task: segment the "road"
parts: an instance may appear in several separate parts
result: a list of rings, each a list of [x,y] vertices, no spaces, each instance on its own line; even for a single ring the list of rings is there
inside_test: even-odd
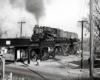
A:
[[[7,66],[5,67],[6,73],[7,75],[11,73],[13,73],[13,76],[26,77],[28,77],[32,79],[33,80],[33,79],[36,80],[60,80],[65,79],[65,76],[64,76],[57,74],[54,73],[54,74],[47,73],[35,70],[31,69],[25,65],[20,67],[16,66],[18,67],[12,66]],[[0,65],[0,69],[1,71],[1,67]]]
[[[11,73],[12,71],[13,75],[14,76],[15,76],[23,78],[23,77],[26,78],[26,77],[28,78],[24,80],[67,80],[69,76],[70,78],[71,76],[71,78],[75,75],[83,73],[81,72],[80,71],[79,73],[80,66],[77,67],[72,69],[71,71],[71,73],[68,69],[71,67],[67,65],[68,66],[64,66],[57,62],[59,62],[59,61],[51,60],[47,61],[49,60],[41,62],[41,66],[40,67],[36,66],[33,64],[34,62],[30,64],[32,65],[28,66],[24,64],[19,66],[18,64],[14,64],[13,62],[13,65],[9,65],[9,63],[6,63],[6,73],[7,75]],[[61,59],[60,62],[64,64],[65,65],[67,64],[66,61],[68,62],[69,60],[69,64],[71,63],[75,64],[80,65],[80,59],[76,56],[58,56],[57,59]],[[88,69],[89,67],[87,59],[88,59],[87,57],[84,61],[84,69]],[[60,70],[63,70],[61,71],[56,70],[59,69],[59,65],[57,64],[60,64],[61,65]],[[52,70],[48,68],[53,68]],[[40,70],[37,69],[41,68],[40,69]],[[78,71],[78,73],[76,72],[77,71]],[[56,65],[56,69],[55,67]],[[0,68],[1,70],[1,66]],[[74,69],[78,69],[76,70]],[[64,73],[65,72],[67,73]]]

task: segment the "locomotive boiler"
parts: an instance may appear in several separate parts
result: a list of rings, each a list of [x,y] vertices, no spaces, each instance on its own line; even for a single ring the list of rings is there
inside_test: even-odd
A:
[[[70,39],[74,39],[72,40],[78,39],[78,34],[73,32],[64,31],[60,29],[47,27],[45,26],[40,26],[39,28],[39,25],[35,25],[34,29],[33,30],[33,34],[31,38],[33,42],[35,40],[37,39],[35,38],[39,39],[48,40],[46,39],[51,39],[51,38],[56,41],[58,38],[58,40],[63,39],[61,40],[67,39],[65,40]]]

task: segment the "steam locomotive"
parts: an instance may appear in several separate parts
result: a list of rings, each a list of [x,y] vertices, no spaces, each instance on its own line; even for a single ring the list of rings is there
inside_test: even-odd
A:
[[[77,33],[72,32],[64,31],[60,29],[47,27],[45,26],[40,26],[39,28],[39,25],[35,25],[34,29],[33,30],[33,34],[31,38],[32,42],[33,41],[41,39],[46,40],[52,40],[50,39],[57,41],[55,40],[60,40],[61,39],[63,40],[68,39],[66,40],[71,39],[78,39],[78,37]]]
[[[42,52],[41,56],[42,54],[42,59],[43,59],[47,58],[47,60],[49,56],[55,57],[55,55],[59,53],[65,55],[71,54],[76,52],[76,44],[78,43],[74,44],[76,43],[74,42],[79,42],[78,35],[77,33],[65,31],[61,30],[62,29],[48,27],[44,26],[40,26],[39,28],[39,25],[35,25],[34,30],[33,28],[33,33],[31,38],[31,42],[35,42],[40,43],[40,45],[42,48]],[[40,55],[39,51],[41,50],[39,49],[35,49],[31,51],[31,53],[35,53],[35,54]],[[50,51],[50,53],[48,53],[48,52],[48,47]],[[34,54],[32,55],[36,56]]]

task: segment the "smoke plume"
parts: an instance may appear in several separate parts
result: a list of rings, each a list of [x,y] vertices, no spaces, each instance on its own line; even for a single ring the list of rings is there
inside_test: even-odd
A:
[[[38,25],[39,22],[39,19],[45,14],[44,11],[44,4],[43,0],[26,0],[26,10],[33,14],[34,15]]]
[[[25,6],[25,0],[10,0],[10,4],[12,5],[12,8],[24,8]]]
[[[32,31],[33,27],[36,23],[35,24],[35,20],[34,16],[27,11],[26,10],[25,0],[0,0],[0,31],[1,29],[0,34],[2,30],[3,35],[2,33],[2,38],[8,38],[6,37],[13,38],[17,36],[18,38],[20,35],[20,27],[21,25],[17,23],[23,21],[27,23],[23,25],[23,33],[22,31],[23,36],[27,35],[25,36],[30,36],[32,35]],[[3,32],[7,32],[6,34]]]
[[[1,37],[7,37],[5,38],[10,37],[17,37],[15,36],[19,37],[20,35],[20,27],[21,25],[16,22],[20,22],[23,21],[27,23],[23,25],[23,33],[22,31],[23,36],[30,36],[32,35],[32,31],[33,27],[36,23],[35,21],[37,21],[37,25],[39,20],[45,13],[44,12],[45,8],[44,10],[44,0],[0,0],[0,31],[1,29],[3,33],[4,33],[6,30],[7,34],[3,34],[3,36]]]

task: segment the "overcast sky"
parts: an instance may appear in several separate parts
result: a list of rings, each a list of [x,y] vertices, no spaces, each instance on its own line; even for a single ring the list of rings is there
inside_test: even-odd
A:
[[[40,24],[45,25],[49,25],[53,27],[54,27],[58,28],[57,27],[66,31],[69,31],[78,33],[79,37],[81,36],[81,31],[79,25],[78,27],[78,22],[80,19],[81,21],[83,17],[87,17],[87,16],[89,12],[89,8],[88,3],[89,5],[88,1],[90,0],[51,0],[51,3],[48,5],[46,5],[46,15],[42,23],[40,20]]]
[[[44,11],[43,9],[44,14],[42,14],[44,15],[38,14],[42,16],[39,19],[39,25],[46,26],[47,26],[63,29],[65,31],[75,32],[78,33],[79,37],[81,36],[81,31],[78,25],[78,21],[83,19],[81,18],[83,17],[87,17],[87,16],[89,12],[88,0],[44,0]],[[0,26],[3,31],[7,31],[8,33],[9,34],[5,37],[13,37],[21,35],[19,34],[20,30],[20,24],[19,24],[16,22],[24,21],[27,23],[23,24],[23,33],[24,37],[26,35],[31,36],[32,32],[32,30],[34,26],[36,23],[36,19],[35,15],[31,13],[32,12],[27,9],[29,8],[25,9],[25,5],[26,5],[24,2],[25,0],[4,0],[0,0]],[[33,1],[31,0],[27,0],[25,1]]]

